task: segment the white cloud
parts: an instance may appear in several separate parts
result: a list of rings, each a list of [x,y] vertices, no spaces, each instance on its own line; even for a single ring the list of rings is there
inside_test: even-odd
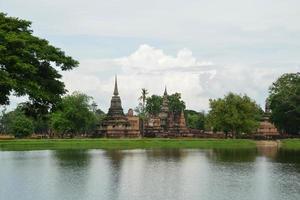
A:
[[[118,74],[119,89],[125,110],[131,107],[135,107],[142,88],[147,88],[151,94],[162,94],[166,84],[169,93],[180,92],[188,108],[197,110],[208,109],[208,102],[209,98],[214,98],[221,97],[225,94],[230,91],[238,93],[247,94],[262,104],[266,96],[269,85],[280,75],[287,72],[299,71],[299,65],[295,65],[287,70],[282,67],[275,68],[261,67],[258,65],[217,65],[212,62],[200,60],[194,57],[191,51],[185,48],[181,50],[174,56],[166,54],[163,50],[144,44],[139,47],[136,51],[126,57],[110,59],[88,60],[82,60],[79,68],[72,71],[64,73],[64,80],[67,86],[70,91],[79,90],[93,96],[103,110],[107,110],[109,106],[109,102],[112,94],[114,82],[114,74]]]

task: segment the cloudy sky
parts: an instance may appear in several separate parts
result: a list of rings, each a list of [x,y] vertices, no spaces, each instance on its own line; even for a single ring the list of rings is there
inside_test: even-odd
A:
[[[118,75],[119,88],[124,109],[136,106],[141,88],[147,88],[151,94],[162,94],[166,84],[169,93],[180,92],[189,109],[200,110],[208,110],[208,99],[221,97],[229,91],[249,95],[262,106],[268,93],[268,88],[273,81],[284,73],[300,71],[300,0],[229,0],[225,1],[215,0],[148,0],[87,0],[83,1],[67,0],[0,0],[0,10],[10,15],[33,21],[32,27],[35,35],[49,40],[51,44],[60,48],[80,62],[79,68],[63,73],[63,78],[69,91],[81,91],[94,97],[100,108],[107,111],[113,90],[113,84],[114,74]],[[21,100],[12,98],[12,105]]]

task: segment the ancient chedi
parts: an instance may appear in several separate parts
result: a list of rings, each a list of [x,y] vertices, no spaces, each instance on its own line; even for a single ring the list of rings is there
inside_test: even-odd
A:
[[[108,137],[139,137],[140,135],[139,122],[139,118],[138,117],[133,115],[133,113],[132,109],[130,109],[126,117],[125,114],[124,114],[118,90],[117,79],[117,77],[115,77],[115,83],[113,95],[111,100],[111,104],[106,117],[100,127],[100,131],[101,135]]]
[[[268,101],[266,101],[265,110],[263,118],[260,123],[260,125],[258,129],[257,130],[256,136],[261,137],[267,138],[271,138],[278,137],[280,135],[276,127],[270,121],[270,111]]]
[[[167,89],[165,88],[162,105],[161,108],[161,112],[157,115],[159,116],[148,116],[148,119],[145,124],[144,135],[147,137],[183,137],[188,136],[190,132],[188,128],[186,127],[186,123],[183,110],[180,113],[180,114],[170,111],[168,98]]]

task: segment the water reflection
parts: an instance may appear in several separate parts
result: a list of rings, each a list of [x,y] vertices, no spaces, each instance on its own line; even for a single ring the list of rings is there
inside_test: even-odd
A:
[[[300,152],[294,151],[285,151],[269,148],[255,150],[246,149],[242,150],[233,149],[221,150],[186,150],[182,149],[154,150],[117,150],[113,151],[93,150],[51,151],[15,152],[0,152],[0,199],[10,200],[15,199],[33,200],[38,199],[68,199],[76,200],[83,199],[92,200],[96,199],[107,200],[123,200],[127,199],[136,200],[151,200],[155,199],[174,200],[189,199],[193,200],[204,199],[216,200],[220,199],[237,200],[244,199],[248,200],[265,199],[277,200],[282,199],[300,200]]]
[[[56,186],[55,187],[57,190],[55,194],[56,199],[72,199],[75,195],[74,191],[76,190],[76,198],[84,199],[86,192],[86,185],[88,178],[89,167],[91,156],[87,150],[58,150],[53,152],[53,160],[56,164],[52,168],[56,171],[53,174]]]
[[[256,149],[215,149],[210,151],[205,155],[211,160],[222,162],[251,162],[255,161],[257,154],[257,153]]]

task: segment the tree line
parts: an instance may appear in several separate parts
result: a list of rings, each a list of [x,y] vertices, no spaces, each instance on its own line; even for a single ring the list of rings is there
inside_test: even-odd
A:
[[[60,49],[49,44],[47,40],[36,37],[30,28],[31,22],[17,18],[9,17],[5,13],[0,13],[0,106],[10,105],[9,99],[11,95],[28,97],[28,101],[18,105],[15,110],[8,112],[4,109],[0,117],[0,133],[8,133],[13,134],[17,137],[26,137],[32,133],[57,134],[61,137],[90,134],[106,115],[99,109],[91,97],[79,92],[67,95],[67,91],[62,81],[60,71],[70,70],[78,66],[79,62],[67,55]],[[263,115],[263,111],[255,101],[246,95],[228,93],[222,98],[210,99],[208,113],[191,110],[185,110],[186,106],[179,93],[168,95],[170,112],[179,113],[184,110],[188,127],[193,129],[219,131],[233,134],[234,137],[255,132]],[[270,86],[269,91],[268,104],[271,112],[270,114],[271,120],[281,132],[292,134],[300,134],[300,72],[284,74]],[[148,90],[143,88],[139,103],[135,110],[143,121],[150,115],[156,115],[160,112],[163,96],[155,95],[148,96]]]

